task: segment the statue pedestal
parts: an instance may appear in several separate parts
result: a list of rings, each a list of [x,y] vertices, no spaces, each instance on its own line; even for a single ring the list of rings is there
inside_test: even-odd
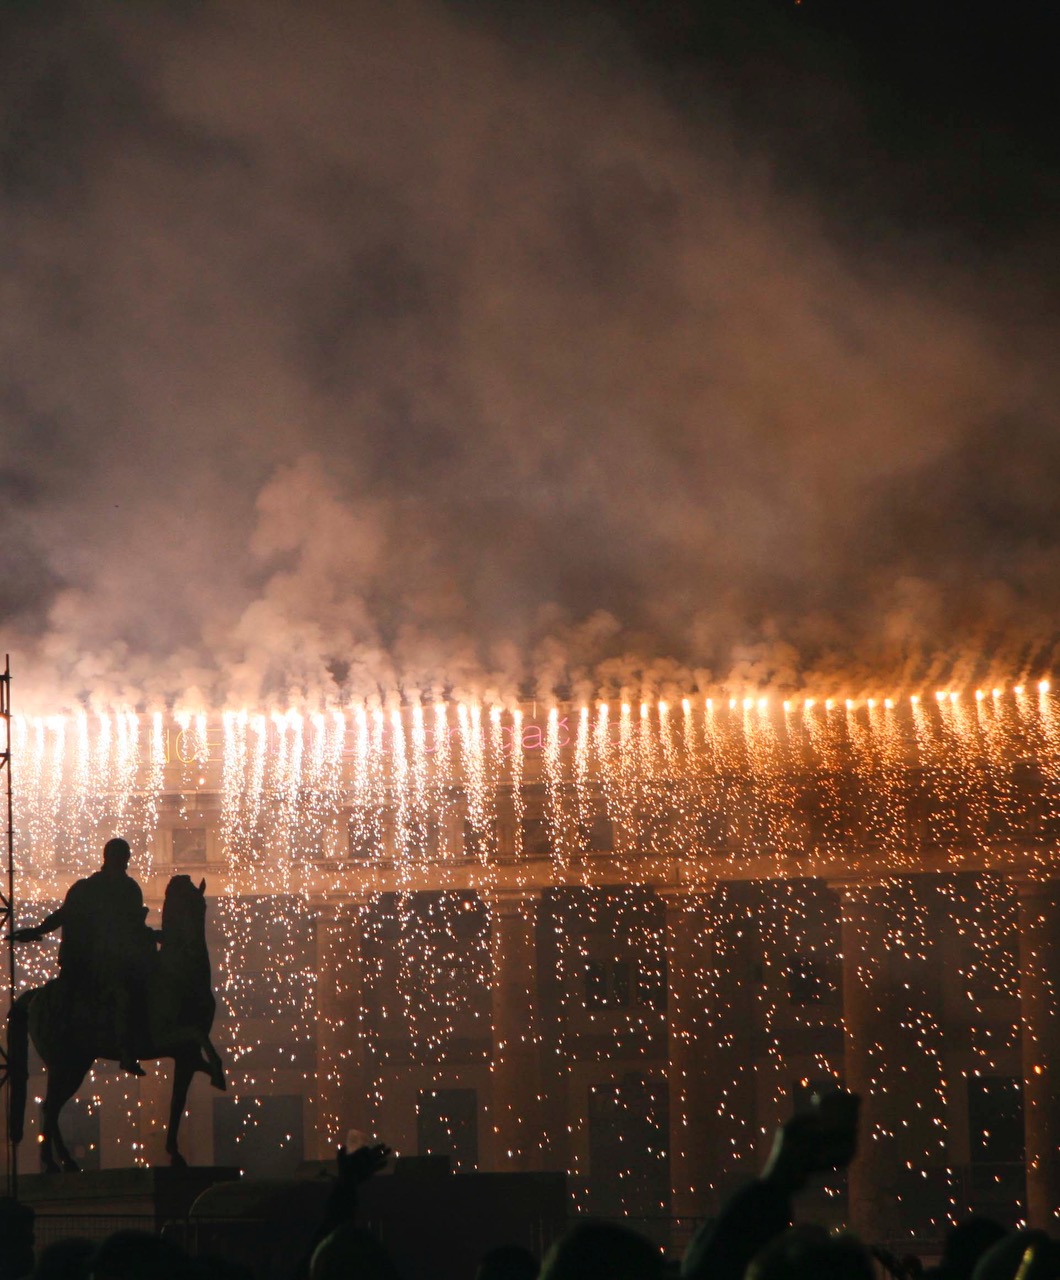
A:
[[[568,1211],[567,1177],[566,1173],[528,1172],[450,1174],[429,1158],[396,1163],[393,1171],[370,1178],[358,1190],[357,1224],[369,1228],[383,1243],[399,1275],[408,1280],[462,1280],[473,1275],[483,1252],[502,1244],[520,1244],[541,1257],[566,1228]],[[330,1176],[308,1176],[294,1179],[246,1180],[215,1186],[196,1203],[189,1218],[189,1235],[198,1250],[247,1266],[259,1280],[289,1280],[307,1254],[335,1182]]]
[[[118,1169],[75,1173],[21,1175],[18,1182],[19,1200],[33,1208],[37,1216],[37,1250],[53,1240],[77,1235],[100,1240],[117,1230],[129,1228],[158,1232],[168,1223],[184,1224],[193,1201],[212,1185],[240,1178],[239,1168],[204,1166],[181,1169],[167,1167]]]

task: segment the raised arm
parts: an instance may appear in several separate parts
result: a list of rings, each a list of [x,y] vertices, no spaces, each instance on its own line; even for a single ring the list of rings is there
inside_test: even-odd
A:
[[[62,906],[50,914],[46,919],[36,926],[22,928],[17,930],[13,930],[10,936],[12,941],[19,942],[25,942],[38,941],[47,934],[61,927],[63,921]]]
[[[789,1119],[777,1132],[773,1149],[760,1176],[732,1196],[717,1219],[699,1230],[687,1249],[681,1268],[683,1280],[742,1280],[751,1259],[772,1239],[792,1225],[792,1198],[802,1190],[811,1176],[846,1166],[855,1154],[859,1097],[838,1089],[815,1100],[812,1110]]]
[[[343,1223],[355,1221],[358,1187],[383,1168],[392,1152],[384,1143],[361,1147],[348,1153],[343,1146],[337,1149],[337,1177],[314,1241],[316,1244]]]

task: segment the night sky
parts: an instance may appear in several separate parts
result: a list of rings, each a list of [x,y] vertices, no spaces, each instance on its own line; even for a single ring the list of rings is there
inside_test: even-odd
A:
[[[43,707],[80,701],[238,705],[416,690],[508,694],[706,687],[714,681],[855,693],[1052,670],[1060,595],[1060,424],[1057,409],[1058,164],[1051,35],[1042,10],[840,3],[361,3],[234,0],[228,3],[6,4],[0,10],[0,644],[11,650],[23,695]]]

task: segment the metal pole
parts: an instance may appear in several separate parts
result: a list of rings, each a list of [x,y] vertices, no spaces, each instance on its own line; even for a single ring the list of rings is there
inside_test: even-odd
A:
[[[0,769],[5,775],[6,809],[6,882],[4,891],[0,891],[0,929],[7,940],[7,960],[8,1010],[13,1005],[16,991],[16,973],[15,946],[11,936],[15,927],[14,817],[12,771],[11,688],[10,656],[5,654],[5,668],[0,677],[0,719],[3,723],[4,735],[3,750],[0,754]],[[11,1139],[11,1095],[7,1041],[0,1049],[0,1081],[8,1086],[5,1099],[4,1113],[6,1129],[7,1179],[7,1192],[13,1198],[17,1198],[18,1184],[18,1149]]]

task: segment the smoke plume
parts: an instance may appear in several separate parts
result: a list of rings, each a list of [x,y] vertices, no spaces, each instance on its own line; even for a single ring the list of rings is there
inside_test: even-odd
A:
[[[25,695],[45,705],[98,702],[234,705],[455,690],[494,695],[704,687],[715,681],[776,688],[864,687],[1048,667],[1060,603],[1060,440],[1045,288],[1035,283],[1041,248],[1031,234],[961,255],[961,238],[844,221],[836,192],[782,181],[767,142],[749,135],[704,85],[696,110],[686,110],[603,19],[523,35],[442,3],[212,0],[204,4],[23,6],[6,10],[0,97],[0,639],[11,650]]]

